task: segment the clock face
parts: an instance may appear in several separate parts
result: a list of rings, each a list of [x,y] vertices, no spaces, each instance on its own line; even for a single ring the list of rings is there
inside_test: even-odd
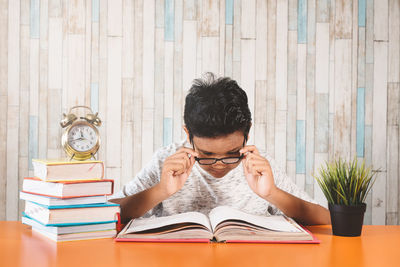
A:
[[[72,148],[77,151],[82,152],[88,151],[92,149],[96,144],[98,140],[98,136],[93,128],[87,125],[83,124],[79,125],[79,124],[74,126],[69,130],[68,137],[68,142],[71,147]]]

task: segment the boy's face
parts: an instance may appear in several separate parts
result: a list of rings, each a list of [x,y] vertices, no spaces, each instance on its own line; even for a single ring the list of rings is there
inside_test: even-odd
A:
[[[244,142],[244,137],[243,132],[237,131],[233,133],[226,136],[217,137],[213,138],[201,137],[193,136],[193,143],[195,151],[199,153],[198,158],[215,158],[219,159],[227,157],[240,157],[239,149],[243,148]],[[225,176],[228,172],[237,167],[240,162],[239,160],[237,163],[231,164],[226,164],[221,161],[217,161],[217,162],[211,165],[203,165],[199,164],[203,169],[216,178],[221,178]]]

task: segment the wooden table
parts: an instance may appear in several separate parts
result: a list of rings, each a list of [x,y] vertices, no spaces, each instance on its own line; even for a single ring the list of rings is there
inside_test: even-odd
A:
[[[363,266],[386,266],[400,266],[400,226],[364,226],[362,237],[340,237],[331,235],[331,226],[314,226],[308,228],[321,240],[321,244],[215,244],[195,243],[191,244],[179,243],[144,243],[116,242],[111,239],[105,239],[56,243],[36,233],[31,231],[29,227],[18,222],[4,222],[0,223],[0,266],[39,266],[43,267],[50,266],[142,266],[146,267],[155,266],[265,266]]]

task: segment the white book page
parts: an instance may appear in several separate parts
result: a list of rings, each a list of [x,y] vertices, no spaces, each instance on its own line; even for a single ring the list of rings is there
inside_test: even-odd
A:
[[[141,218],[135,219],[130,223],[124,233],[131,233],[148,230],[162,227],[168,225],[176,224],[181,223],[195,223],[200,224],[206,227],[211,233],[211,227],[210,222],[206,215],[198,212],[186,212],[188,213],[183,213],[169,216],[161,217]]]
[[[240,220],[251,223],[255,225],[263,227],[271,230],[289,232],[302,232],[302,231],[289,222],[285,217],[281,216],[261,216],[249,214],[232,208],[227,206],[221,206],[215,208],[211,210],[209,216],[213,230],[220,223],[226,220]]]

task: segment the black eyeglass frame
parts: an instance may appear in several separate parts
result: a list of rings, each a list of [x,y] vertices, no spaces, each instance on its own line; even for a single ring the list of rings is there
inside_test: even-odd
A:
[[[232,157],[216,158],[201,158],[195,157],[195,160],[201,165],[212,165],[220,161],[225,164],[235,164],[239,162],[243,159],[244,155],[245,154],[243,154],[238,157]],[[201,163],[202,160],[213,160],[213,162],[211,163]],[[225,162],[226,159],[238,159],[234,162]]]
[[[245,154],[243,154],[238,157],[232,157],[216,158],[201,158],[195,157],[195,160],[201,165],[212,165],[220,161],[225,164],[235,164],[239,162],[243,159],[244,155]],[[202,160],[214,160],[214,162],[212,163],[204,163],[206,164],[199,162]],[[233,162],[231,162],[227,163],[223,161],[227,159],[237,159],[237,161]],[[243,148],[245,145],[247,140],[246,135],[243,142]],[[194,151],[195,149],[195,148],[193,140],[191,140],[192,145],[193,149]]]

